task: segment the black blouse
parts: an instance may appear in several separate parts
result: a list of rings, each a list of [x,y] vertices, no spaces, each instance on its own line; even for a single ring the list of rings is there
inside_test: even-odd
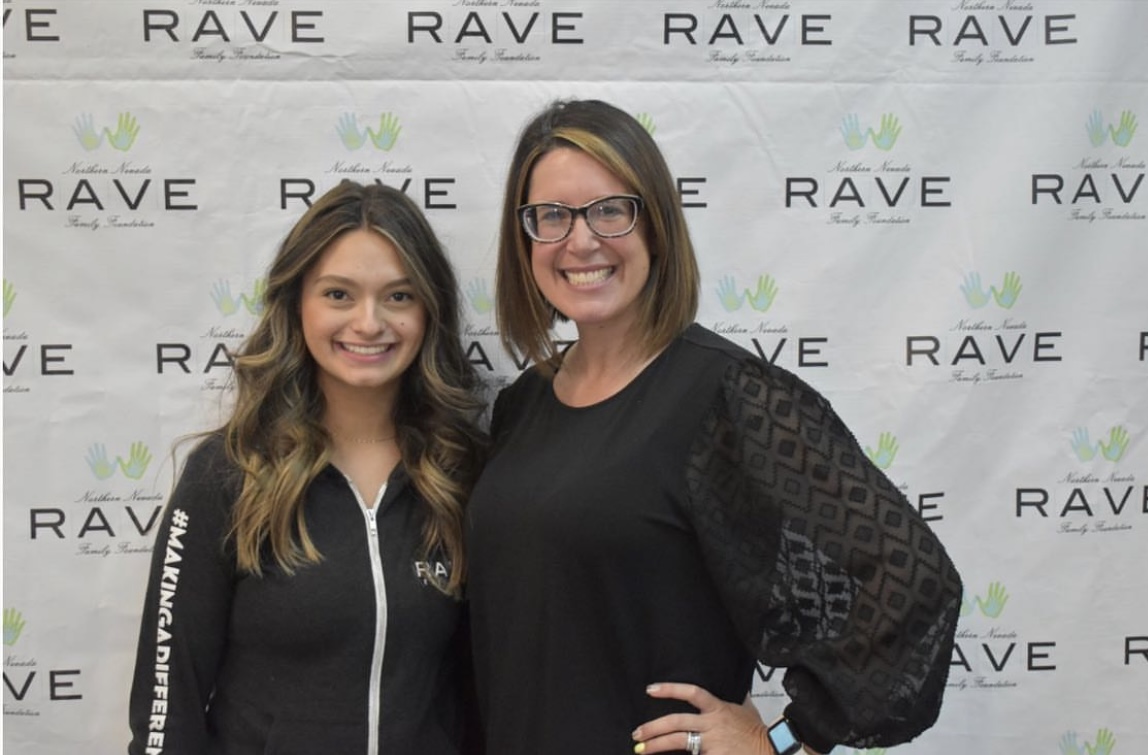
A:
[[[621,392],[591,407],[569,408],[555,398],[550,380],[532,369],[499,396],[493,417],[494,452],[469,505],[470,590],[476,669],[490,753],[631,753],[630,731],[643,722],[689,705],[647,697],[644,686],[657,681],[693,682],[730,701],[741,702],[749,691],[755,661],[787,669],[783,682],[792,701],[785,712],[804,741],[822,752],[841,742],[855,747],[889,746],[912,739],[936,720],[947,675],[961,596],[960,579],[937,538],[900,492],[871,463],[825,399],[797,378],[695,324]]]

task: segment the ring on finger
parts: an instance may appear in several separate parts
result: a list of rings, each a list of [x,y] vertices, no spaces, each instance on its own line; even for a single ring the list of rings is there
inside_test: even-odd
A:
[[[695,731],[687,732],[686,748],[690,755],[700,755],[701,751],[701,736],[700,732]]]

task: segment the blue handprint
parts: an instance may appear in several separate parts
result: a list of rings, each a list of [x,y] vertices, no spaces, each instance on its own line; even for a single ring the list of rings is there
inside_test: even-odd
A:
[[[1130,111],[1126,110],[1121,113],[1119,128],[1109,127],[1112,139],[1115,144],[1122,147],[1128,146],[1136,130],[1137,125],[1135,115]]]
[[[125,112],[118,115],[117,129],[114,135],[106,126],[104,131],[108,138],[108,143],[114,148],[120,151],[126,151],[131,148],[139,132],[140,128],[134,116],[129,112]]]
[[[1119,461],[1122,457],[1128,445],[1129,439],[1128,433],[1122,425],[1111,428],[1108,444],[1100,440],[1099,447],[1104,457],[1111,461]]]
[[[467,293],[468,299],[475,312],[479,314],[486,314],[493,310],[494,304],[487,291],[487,287],[485,279],[479,278],[475,278],[468,283]]]
[[[230,289],[230,282],[220,279],[212,287],[211,295],[212,299],[220,313],[226,316],[232,315],[238,311],[241,302],[233,298]]]
[[[902,130],[897,117],[890,113],[882,114],[880,131],[874,133],[870,127],[869,131],[872,137],[873,142],[876,147],[884,151],[890,151],[895,144]]]
[[[964,282],[961,286],[961,290],[968,304],[973,308],[978,309],[984,307],[990,300],[990,293],[983,290],[981,286],[980,275],[974,272],[966,275]]]
[[[336,126],[336,130],[340,139],[349,150],[356,150],[361,148],[366,142],[366,132],[359,129],[356,116],[350,113],[344,113]]]
[[[1094,109],[1091,114],[1086,124],[1086,129],[1091,144],[1095,147],[1101,146],[1106,140],[1106,135],[1104,130],[1103,117],[1100,109]]]
[[[89,447],[86,457],[86,460],[91,470],[97,479],[103,480],[109,478],[114,474],[116,467],[114,463],[108,460],[105,445],[97,443]]]
[[[1059,747],[1061,755],[1086,755],[1077,743],[1077,735],[1075,731],[1069,731],[1064,734],[1060,740]]]
[[[745,292],[745,299],[755,311],[766,312],[772,305],[777,296],[778,290],[777,284],[770,275],[761,275],[758,279],[756,292],[752,293],[747,288]]]
[[[740,309],[743,303],[742,295],[737,293],[734,278],[729,275],[722,277],[718,285],[717,292],[719,300],[723,307],[727,312],[732,312]]]
[[[1095,456],[1098,446],[1093,446],[1087,428],[1077,428],[1072,435],[1071,446],[1075,454],[1080,461],[1085,462],[1091,461]]]
[[[402,129],[397,117],[390,113],[382,113],[380,117],[379,131],[373,131],[368,127],[367,132],[376,148],[385,151],[390,151],[395,145]]]
[[[93,118],[91,114],[83,114],[78,116],[73,127],[73,131],[82,147],[88,151],[94,151],[102,144],[103,136],[96,131],[93,122]]]
[[[842,136],[847,147],[851,150],[858,150],[865,146],[866,139],[865,133],[861,130],[857,114],[849,114],[844,117],[840,128]]]
[[[1020,294],[1022,288],[1018,274],[1014,272],[1009,272],[1005,276],[1001,291],[998,291],[993,287],[991,292],[997,304],[1002,307],[1007,309],[1012,307],[1016,302]]]
[[[139,479],[145,472],[152,458],[149,449],[144,443],[136,441],[132,444],[130,450],[129,459],[126,463],[121,459],[117,459],[119,463],[121,470],[125,476],[131,479]]]

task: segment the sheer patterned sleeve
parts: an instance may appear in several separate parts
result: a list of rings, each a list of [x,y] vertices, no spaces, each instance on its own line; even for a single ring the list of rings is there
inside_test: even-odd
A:
[[[792,374],[748,358],[731,365],[691,450],[687,471],[688,507],[707,563],[740,634],[763,664],[786,668],[784,686],[792,701],[785,714],[809,747],[825,753],[838,743],[862,748],[895,745],[916,737],[936,721],[949,668],[962,588],[959,576],[935,534],[890,481],[872,464],[824,398]]]

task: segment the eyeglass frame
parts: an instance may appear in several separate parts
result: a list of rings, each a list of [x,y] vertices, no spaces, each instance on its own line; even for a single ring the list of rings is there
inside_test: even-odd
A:
[[[574,227],[577,218],[581,216],[585,220],[587,228],[596,236],[600,238],[618,238],[623,237],[633,232],[637,225],[639,216],[644,208],[644,201],[640,196],[629,194],[618,194],[602,197],[577,207],[556,201],[531,203],[520,205],[517,209],[518,218],[525,233],[533,242],[547,244],[558,243],[568,238]],[[605,234],[597,231],[590,222],[588,212],[590,208],[603,202],[618,199],[626,199],[634,202],[635,208],[633,221],[628,229],[622,232]],[[560,238],[544,240],[538,238],[530,231],[525,215],[527,211],[536,209],[542,207],[557,207],[567,210],[571,213],[570,223],[565,233]]]

